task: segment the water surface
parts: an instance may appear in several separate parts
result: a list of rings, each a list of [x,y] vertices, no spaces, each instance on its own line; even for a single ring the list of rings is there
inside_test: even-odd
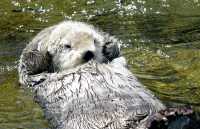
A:
[[[95,0],[42,0],[1,0],[0,3],[0,129],[38,129],[47,128],[47,123],[43,116],[41,109],[33,100],[30,93],[19,86],[16,69],[17,63],[22,50],[25,46],[38,32],[44,28],[65,20],[76,20],[90,23],[115,36],[123,41],[123,53],[127,58],[130,68],[140,80],[145,85],[156,94],[157,97],[165,103],[170,105],[175,104],[182,104],[191,105],[197,110],[199,110],[200,102],[200,25],[200,0]]]

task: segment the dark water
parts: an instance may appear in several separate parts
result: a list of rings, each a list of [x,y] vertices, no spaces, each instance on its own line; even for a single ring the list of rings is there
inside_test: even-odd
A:
[[[151,90],[164,102],[169,105],[176,104],[181,104],[192,105],[195,110],[199,111],[200,101],[200,0],[111,0],[41,0],[1,0],[0,3],[0,129],[38,129],[47,127],[47,122],[44,120],[42,112],[38,105],[34,103],[30,94],[19,86],[16,71],[16,67],[19,56],[22,50],[25,46],[37,32],[46,27],[64,20],[75,20],[82,21],[93,24],[105,31],[114,35],[123,41],[123,53],[127,58],[131,69],[142,82],[145,85]]]

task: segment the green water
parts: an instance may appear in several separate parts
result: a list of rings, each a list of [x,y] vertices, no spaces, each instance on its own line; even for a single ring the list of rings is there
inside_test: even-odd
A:
[[[42,111],[36,103],[34,103],[30,93],[19,86],[17,77],[16,68],[21,51],[37,32],[46,27],[57,23],[65,19],[83,21],[94,25],[109,33],[114,35],[123,41],[123,53],[127,58],[130,68],[140,80],[145,85],[157,95],[161,100],[167,104],[187,104],[191,105],[197,110],[199,110],[200,102],[200,0],[111,0],[36,0],[1,0],[0,3],[0,129],[42,129],[47,127],[47,123],[43,117]]]

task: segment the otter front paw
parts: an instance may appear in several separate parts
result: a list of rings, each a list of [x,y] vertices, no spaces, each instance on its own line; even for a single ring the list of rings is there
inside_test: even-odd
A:
[[[40,84],[46,80],[48,76],[48,73],[40,73],[42,74],[31,75],[29,76],[29,80],[28,85],[31,87],[33,87]]]

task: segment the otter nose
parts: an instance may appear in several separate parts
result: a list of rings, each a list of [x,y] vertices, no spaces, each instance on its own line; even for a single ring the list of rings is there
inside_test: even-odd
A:
[[[93,58],[94,58],[94,53],[92,51],[88,51],[84,54],[83,58],[85,61],[89,61],[90,60]]]

